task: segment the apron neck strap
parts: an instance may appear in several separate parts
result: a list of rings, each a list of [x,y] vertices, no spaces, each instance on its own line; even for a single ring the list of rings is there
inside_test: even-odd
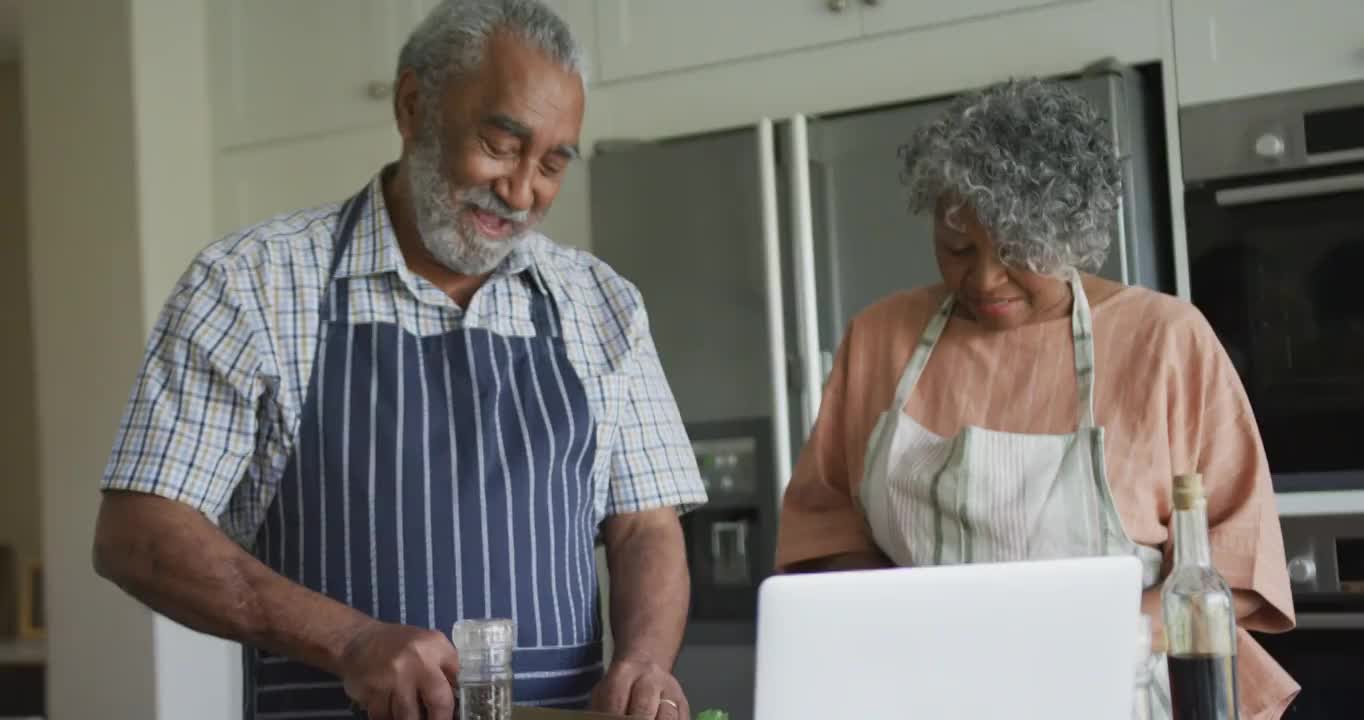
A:
[[[333,255],[324,287],[322,317],[334,319],[346,317],[348,313],[345,305],[348,294],[344,285],[336,287],[336,274],[350,245],[356,229],[370,200],[371,186],[367,186],[346,200],[340,208],[338,225],[333,237]],[[537,336],[558,337],[562,334],[562,323],[559,309],[546,281],[533,262],[524,272],[531,290],[531,319]]]
[[[333,254],[327,278],[328,285],[334,277],[349,247],[357,225],[369,200],[370,189],[368,185],[345,201],[340,208],[338,226],[333,236]]]
[[[538,337],[560,337],[562,333],[562,322],[558,306],[547,282],[535,263],[523,272],[531,291],[530,306],[532,323]]]
[[[927,326],[916,345],[909,363],[901,377],[896,390],[895,403],[892,407],[898,411],[904,408],[937,343],[941,336],[951,315],[954,305],[954,297],[950,292],[929,321]]]
[[[333,235],[333,253],[327,277],[323,287],[320,317],[323,322],[348,317],[348,287],[344,280],[340,283],[336,282],[336,274],[351,244],[351,239],[368,203],[370,190],[367,186],[343,203],[339,211],[338,226]]]
[[[1093,396],[1094,368],[1093,326],[1091,311],[1078,271],[1072,268],[1068,272],[1067,281],[1071,289],[1073,297],[1071,318],[1074,361],[1076,371],[1079,424],[1080,429],[1089,429],[1095,427],[1094,402]]]
[[[1077,389],[1079,429],[1092,429],[1095,425],[1093,392],[1094,356],[1091,311],[1078,270],[1070,269],[1066,279],[1073,295],[1071,322]],[[927,325],[914,350],[910,360],[898,383],[893,408],[900,411],[904,408],[949,320],[955,303],[955,297],[950,292]]]

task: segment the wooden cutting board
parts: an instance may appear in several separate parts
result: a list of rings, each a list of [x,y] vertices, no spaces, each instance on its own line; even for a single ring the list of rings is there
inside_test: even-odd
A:
[[[628,720],[623,716],[612,715],[583,711],[575,711],[519,706],[514,706],[512,714],[513,720]]]

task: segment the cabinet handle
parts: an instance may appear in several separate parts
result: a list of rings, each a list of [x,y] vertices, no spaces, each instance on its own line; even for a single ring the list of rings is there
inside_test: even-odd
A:
[[[368,97],[374,100],[381,100],[386,99],[392,95],[394,87],[393,83],[385,81],[374,81],[369,83],[366,90]]]
[[[875,6],[880,4],[880,0],[863,0],[865,5],[871,6]]]
[[[827,0],[827,7],[833,12],[840,13],[846,10],[848,5],[848,0]]]

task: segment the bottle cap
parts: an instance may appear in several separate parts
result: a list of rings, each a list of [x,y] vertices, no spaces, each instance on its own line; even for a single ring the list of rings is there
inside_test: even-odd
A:
[[[1175,476],[1173,484],[1173,501],[1175,510],[1190,510],[1204,497],[1200,473],[1186,473]]]

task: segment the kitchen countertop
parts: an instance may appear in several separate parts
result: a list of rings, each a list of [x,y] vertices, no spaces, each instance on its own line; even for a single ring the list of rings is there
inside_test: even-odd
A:
[[[47,656],[47,644],[45,640],[9,640],[0,640],[0,666],[11,665],[45,665]]]

